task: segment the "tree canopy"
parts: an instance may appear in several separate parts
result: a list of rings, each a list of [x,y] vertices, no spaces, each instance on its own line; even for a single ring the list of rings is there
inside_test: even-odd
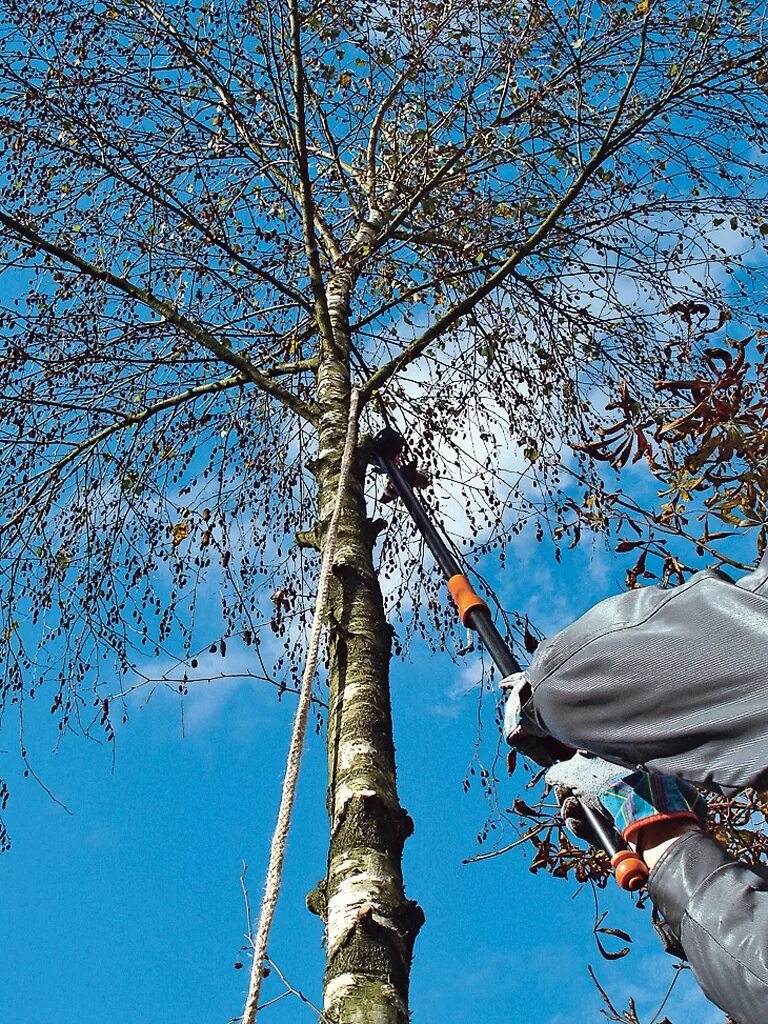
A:
[[[184,691],[236,646],[249,650],[252,675],[283,690],[295,688],[336,473],[351,385],[361,388],[365,432],[393,422],[432,481],[425,495],[469,560],[504,548],[525,525],[566,545],[591,532],[611,536],[628,555],[628,583],[682,578],[696,554],[741,561],[719,549],[727,533],[751,530],[765,546],[766,437],[765,314],[757,298],[765,275],[768,75],[763,4],[653,0],[566,4],[386,2],[180,1],[0,3],[0,214],[4,287],[0,483],[6,501],[0,529],[4,715],[20,715],[30,699],[48,700],[60,731],[111,731],[131,687],[159,683]],[[451,625],[409,525],[376,504],[377,485],[366,478],[363,440],[343,548],[355,572],[368,580],[374,555],[401,652],[416,632],[438,645]],[[388,651],[382,651],[377,693],[385,693]],[[339,583],[337,622],[352,599]],[[342,739],[329,729],[329,758]],[[532,635],[521,617],[517,639]]]

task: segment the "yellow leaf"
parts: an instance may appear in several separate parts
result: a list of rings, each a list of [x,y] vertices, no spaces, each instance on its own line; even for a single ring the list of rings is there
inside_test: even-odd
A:
[[[190,530],[188,522],[182,521],[173,526],[172,533],[174,549],[176,547],[189,536]]]
[[[6,642],[10,639],[14,631],[18,628],[19,624],[17,620],[12,620],[7,629],[3,632],[2,636],[2,640]]]

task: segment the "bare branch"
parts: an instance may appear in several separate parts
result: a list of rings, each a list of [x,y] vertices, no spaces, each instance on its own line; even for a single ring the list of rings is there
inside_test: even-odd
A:
[[[267,283],[309,312],[313,309],[302,293],[240,253],[225,239],[206,226],[188,205],[182,204],[163,182],[148,175],[149,168],[138,160],[135,155],[121,146],[115,138],[103,135],[74,114],[68,112],[66,116],[72,122],[90,130],[102,146],[111,148],[120,156],[129,161],[138,173],[147,178],[148,184],[143,184],[134,178],[127,177],[119,168],[91,150],[84,150],[65,144],[59,139],[50,140],[49,145],[67,155],[74,155],[92,166],[96,167],[168,212],[186,221],[208,241],[227,255],[232,261]]]
[[[26,241],[36,248],[74,267],[96,280],[102,281],[151,309],[220,359],[240,371],[242,375],[272,397],[277,399],[297,414],[310,421],[315,419],[314,408],[271,380],[269,376],[256,369],[248,359],[217,339],[210,331],[181,314],[170,301],[159,298],[147,289],[109,271],[93,264],[79,256],[70,249],[42,238],[35,230],[16,219],[0,211],[0,222],[18,237]]]
[[[421,355],[436,338],[440,337],[458,323],[512,274],[520,262],[537,250],[553,228],[558,225],[564,214],[580,194],[599,166],[624,143],[668,107],[677,90],[672,86],[618,134],[616,130],[637,77],[645,51],[645,34],[644,30],[637,58],[600,145],[569,187],[527,239],[477,288],[453,306],[446,314],[435,321],[397,357],[379,368],[366,383],[362,393],[366,399],[375,391],[380,389],[401,367]]]
[[[301,203],[302,199],[302,191],[296,188],[290,177],[277,170],[272,166],[267,153],[258,141],[240,112],[234,96],[198,53],[197,54],[166,16],[147,0],[137,0],[143,8],[165,28],[173,38],[174,42],[187,59],[205,78],[215,90],[228,113],[237,132],[256,156],[264,162],[264,172],[270,174],[288,194]],[[314,223],[335,258],[340,257],[340,250],[331,230],[317,211],[313,209]]]
[[[295,106],[295,122],[294,135],[298,156],[300,187],[300,197],[304,243],[311,285],[315,301],[315,315],[324,343],[328,346],[334,345],[334,332],[330,317],[315,233],[315,205],[313,200],[307,149],[305,98],[303,61],[301,49],[301,26],[297,0],[290,0],[291,47],[293,68],[292,86]]]
[[[20,523],[28,511],[37,504],[55,479],[59,477],[61,471],[85,453],[94,448],[109,437],[128,428],[141,425],[163,412],[173,409],[204,396],[216,393],[246,384],[250,378],[239,372],[229,377],[199,385],[164,399],[137,412],[123,415],[112,423],[74,445],[68,453],[51,466],[47,467],[37,475],[42,481],[23,506],[5,523],[0,525],[0,535]],[[29,482],[34,483],[34,477]]]

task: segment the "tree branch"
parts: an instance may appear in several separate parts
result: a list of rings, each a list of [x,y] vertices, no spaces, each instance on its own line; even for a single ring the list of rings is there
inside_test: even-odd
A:
[[[144,10],[169,32],[180,51],[210,84],[217,94],[228,113],[237,132],[254,154],[262,160],[266,166],[270,163],[264,149],[254,137],[239,110],[232,94],[213,71],[191,47],[166,16],[147,0],[137,0]],[[323,218],[314,209],[315,225],[335,258],[339,257],[340,251],[335,238]],[[272,167],[269,172],[285,191],[296,200],[301,202],[301,191],[296,188],[291,178]]]
[[[317,415],[314,407],[271,380],[269,375],[256,369],[247,357],[233,350],[214,336],[210,331],[186,317],[176,309],[171,301],[159,298],[147,289],[94,264],[79,256],[70,249],[44,239],[35,230],[0,210],[0,223],[34,247],[76,268],[93,279],[102,281],[124,294],[145,305],[224,362],[238,370],[248,380],[306,420],[313,423]]]
[[[309,312],[313,311],[311,305],[301,293],[240,253],[225,239],[216,235],[190,208],[179,202],[177,197],[160,181],[149,178],[150,185],[145,185],[126,176],[123,172],[94,153],[63,144],[57,139],[47,140],[51,148],[86,161],[172,214],[190,223],[202,236],[232,259],[236,263],[255,275]],[[75,124],[92,131],[103,147],[110,147],[133,166],[137,172],[146,176],[146,166],[141,164],[134,155],[126,151],[112,138],[95,131],[94,126],[67,112],[66,117]]]
[[[525,114],[531,112],[542,100],[546,94],[557,90],[570,70],[570,64],[544,88],[524,102],[519,104],[506,115],[495,120],[491,124],[478,129],[463,145],[457,148],[454,152],[414,194],[392,220],[383,233],[376,239],[374,247],[379,250],[418,206],[446,177],[475,146],[489,130],[507,126]]]
[[[365,190],[368,198],[369,206],[376,207],[377,179],[376,154],[379,137],[385,116],[397,97],[403,86],[407,81],[415,62],[415,60],[406,65],[379,106],[372,123],[369,135],[366,156],[366,164],[367,172]]]
[[[353,166],[342,159],[338,142],[335,137],[327,116],[322,106],[321,98],[308,80],[306,86],[308,92],[315,105],[330,152],[326,153],[318,147],[313,147],[313,153],[331,159],[334,165],[350,206],[356,217],[360,218],[361,213],[359,204],[350,180],[360,187],[359,177]],[[334,258],[339,259],[339,252],[334,252]]]
[[[303,59],[301,49],[301,26],[297,0],[290,0],[290,24],[293,79],[292,86],[295,108],[295,119],[294,134],[299,166],[300,190],[300,200],[304,241],[311,286],[315,300],[315,314],[323,340],[329,347],[334,345],[334,333],[328,309],[328,305],[315,232],[314,202],[308,162]]]
[[[424,244],[459,252],[463,252],[472,245],[471,241],[454,238],[444,235],[433,228],[414,228],[413,231],[396,230],[391,233],[394,239],[411,244]]]
[[[674,94],[674,87],[669,90],[614,138],[615,132],[641,66],[645,50],[645,33],[644,29],[635,65],[631,71],[600,145],[570,186],[539,225],[528,237],[498,268],[487,280],[450,309],[446,314],[435,321],[397,357],[379,368],[368,380],[361,391],[362,399],[367,400],[373,392],[381,388],[401,367],[421,355],[430,343],[461,320],[513,273],[518,264],[535,250],[551,231],[591,178],[595,170],[620,146],[654,118],[668,103]],[[394,230],[394,221],[388,232]]]
[[[259,371],[262,375],[268,378],[312,372],[316,371],[320,364],[320,360],[318,356],[311,357],[290,362],[286,362],[274,364],[266,368],[260,368]]]
[[[37,478],[41,478],[41,482],[26,503],[5,523],[0,525],[0,535],[19,524],[29,510],[35,506],[55,478],[59,476],[62,470],[85,452],[93,448],[114,434],[131,427],[138,426],[161,413],[202,397],[248,383],[248,378],[239,372],[226,378],[198,385],[157,402],[138,412],[123,415],[112,423],[74,445],[68,453],[51,466],[37,474]],[[35,476],[29,482],[34,482]]]

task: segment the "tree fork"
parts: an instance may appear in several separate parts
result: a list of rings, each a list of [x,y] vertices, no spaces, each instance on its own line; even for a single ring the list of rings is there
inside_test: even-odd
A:
[[[361,457],[353,469],[344,499],[329,605],[329,646],[330,660],[328,738],[330,846],[326,878],[308,895],[308,907],[324,919],[327,956],[324,1005],[326,1018],[334,1024],[407,1024],[409,975],[414,942],[425,916],[417,904],[406,898],[402,878],[402,848],[414,825],[398,801],[389,684],[391,636],[372,559],[375,534],[366,515],[363,488],[365,465]],[[341,431],[349,388],[346,368],[334,361],[320,370],[319,391],[336,392],[332,408],[325,404],[320,419],[320,456],[314,468],[318,483],[319,533],[322,543],[338,472]]]

